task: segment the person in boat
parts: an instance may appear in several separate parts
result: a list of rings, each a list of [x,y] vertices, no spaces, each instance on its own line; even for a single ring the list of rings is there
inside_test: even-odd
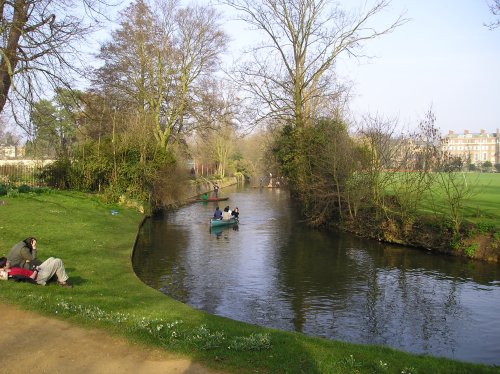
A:
[[[239,218],[239,209],[238,207],[234,207],[236,208],[231,212],[231,216],[235,218],[237,221]]]
[[[222,211],[222,219],[225,220],[229,220],[231,218],[231,214],[229,206],[227,206],[224,209],[223,213]]]
[[[219,187],[217,183],[214,183],[214,194],[215,198],[218,198]]]
[[[202,200],[205,201],[209,200],[208,199],[208,195],[209,194],[205,193],[202,195]]]
[[[222,219],[223,215],[223,214],[219,207],[217,206],[214,213],[213,218],[218,220]]]

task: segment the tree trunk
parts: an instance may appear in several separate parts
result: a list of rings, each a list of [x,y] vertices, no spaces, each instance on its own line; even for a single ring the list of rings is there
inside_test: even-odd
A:
[[[8,94],[12,84],[12,76],[18,62],[17,50],[19,45],[19,41],[28,16],[27,14],[28,6],[25,0],[17,0],[14,4],[14,12],[12,25],[10,27],[7,45],[2,54],[2,57],[0,63],[0,113],[3,112],[8,96]]]

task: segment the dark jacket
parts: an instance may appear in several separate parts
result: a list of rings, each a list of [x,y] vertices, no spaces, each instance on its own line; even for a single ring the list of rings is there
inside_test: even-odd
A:
[[[222,213],[220,209],[216,209],[214,213],[214,219],[221,219],[222,217]]]

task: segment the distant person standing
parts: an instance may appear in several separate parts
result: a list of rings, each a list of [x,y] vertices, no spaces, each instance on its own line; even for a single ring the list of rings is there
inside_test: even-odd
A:
[[[219,187],[217,183],[214,183],[214,194],[215,198],[218,198]]]

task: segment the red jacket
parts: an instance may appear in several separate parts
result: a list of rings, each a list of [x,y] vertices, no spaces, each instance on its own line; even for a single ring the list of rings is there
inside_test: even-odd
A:
[[[14,268],[10,268],[9,275],[9,276],[20,275],[28,277],[32,277],[31,276],[34,272],[30,270],[22,268],[16,267],[12,267]]]

